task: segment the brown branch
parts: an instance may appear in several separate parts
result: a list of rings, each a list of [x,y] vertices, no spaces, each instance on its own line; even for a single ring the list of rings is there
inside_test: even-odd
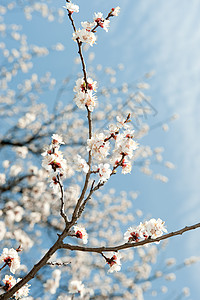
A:
[[[174,236],[181,235],[185,232],[192,230],[193,230],[200,227],[200,223],[198,223],[196,224],[191,226],[187,226],[181,229],[174,232],[169,233],[155,239],[150,239],[150,238],[139,242],[131,243],[126,243],[118,246],[104,247],[86,247],[73,245],[62,243],[61,248],[70,250],[74,251],[93,252],[99,253],[102,254],[102,252],[108,252],[112,251],[116,252],[120,250],[132,248],[145,245],[148,244],[161,241],[161,240],[165,240],[169,238]]]
[[[76,29],[73,18],[72,17],[72,13],[68,11],[68,16],[72,24],[73,30],[74,28],[74,32],[76,32]],[[65,2],[70,2],[68,1],[67,1]]]
[[[90,189],[90,191],[88,195],[80,207],[78,213],[78,218],[79,218],[84,210],[87,203],[91,198],[92,194],[96,191],[100,189],[100,187],[103,187],[106,182],[107,181],[99,181],[96,186],[94,186],[95,180],[94,180]],[[122,158],[121,159],[117,164],[118,165],[114,166],[112,171],[110,175],[111,176],[115,174],[116,174],[116,169],[120,166],[121,166],[122,163],[125,156],[125,154],[122,154]],[[92,173],[91,171],[90,175]]]
[[[64,208],[64,190],[62,182],[60,181],[60,177],[61,176],[57,175],[57,183],[59,184],[61,195],[60,199],[61,203],[60,210],[60,214],[64,220],[66,225],[69,223],[67,216],[65,213]]]
[[[82,192],[78,200],[72,216],[71,223],[71,225],[75,224],[75,223],[79,216],[78,212],[80,207],[83,200],[88,187],[91,172],[91,168],[92,158],[91,151],[89,151],[88,161],[89,169],[88,173],[86,175],[85,182],[83,187]],[[78,53],[80,57],[82,66],[82,68],[84,79],[86,86],[86,93],[87,91],[88,85],[87,78],[86,65],[83,57],[82,50],[82,42],[81,42],[78,37],[76,40],[77,41],[78,49]],[[91,139],[92,135],[92,114],[86,105],[87,113],[88,113],[87,117],[88,119],[89,135],[89,139]],[[76,29],[72,16],[72,15],[69,11],[68,15],[73,27],[73,28],[76,33]],[[65,2],[69,2],[68,0]]]
[[[18,290],[32,279],[34,278],[37,273],[43,266],[47,264],[48,261],[51,257],[57,250],[61,248],[62,242],[63,240],[67,235],[71,227],[70,224],[68,224],[62,233],[58,238],[56,242],[53,245],[46,253],[37,264],[35,264],[33,268],[28,272],[26,276],[8,291],[0,296],[0,300],[6,300],[12,297]]]

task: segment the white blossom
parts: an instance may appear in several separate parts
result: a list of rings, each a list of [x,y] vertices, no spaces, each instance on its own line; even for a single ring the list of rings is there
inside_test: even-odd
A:
[[[79,11],[79,6],[74,4],[70,2],[68,3],[67,1],[66,6],[62,6],[65,8],[71,13],[75,12],[78,13]]]
[[[86,161],[82,158],[81,157],[80,155],[77,155],[77,160],[76,158],[75,164],[76,170],[80,172],[83,171],[84,173],[88,173],[89,169],[89,166]]]
[[[133,151],[137,149],[138,147],[138,143],[134,140],[133,139],[133,133],[134,131],[127,130],[122,134],[118,134],[116,138],[115,152],[121,154],[127,155],[130,158],[132,158],[133,154]]]
[[[12,288],[16,283],[16,279],[11,275],[5,275],[4,279],[2,280],[5,285],[6,290],[8,290]]]
[[[20,259],[18,253],[15,249],[11,248],[12,249],[4,248],[3,251],[2,255],[0,256],[0,260],[7,264],[9,267],[11,272],[14,274],[17,269],[19,269],[20,265]]]
[[[75,102],[78,107],[82,109],[86,109],[85,108],[86,105],[90,111],[93,111],[95,106],[96,106],[96,101],[97,97],[91,93],[79,92],[75,95],[74,100]]]
[[[124,237],[125,241],[128,242],[137,242],[141,240],[139,239],[143,239],[143,233],[141,229],[141,226],[140,225],[138,226],[131,227],[125,232]]]
[[[57,134],[53,134],[52,137],[52,144],[65,144],[63,141],[63,137]]]
[[[126,231],[124,235],[124,240],[125,238],[126,242],[137,242],[144,239],[150,238],[155,239],[158,237],[162,236],[163,232],[167,232],[166,227],[165,229],[164,223],[159,217],[156,221],[156,219],[152,219],[143,223],[141,223],[137,226],[133,227],[131,227]]]
[[[114,16],[118,16],[120,12],[120,8],[118,5],[116,8],[112,8],[111,11],[112,15]]]
[[[77,78],[76,85],[73,90],[75,92],[85,92],[86,90],[86,84],[84,78],[79,78],[78,80]],[[91,78],[87,78],[87,92],[92,91],[96,91],[97,87],[97,81],[93,81]]]
[[[81,22],[82,27],[88,31],[92,31],[90,30],[97,24],[95,22],[91,22],[85,21],[86,22]]]
[[[57,184],[58,182],[57,174],[58,175],[66,177],[68,172],[68,168],[66,160],[63,157],[62,152],[58,150],[60,146],[60,144],[64,144],[63,140],[61,136],[57,134],[53,134],[52,137],[52,141],[51,145],[46,148],[45,152],[42,153],[42,156],[44,156],[42,163],[43,168],[45,168],[50,174],[52,181],[53,181],[51,185],[57,192],[58,186]]]
[[[98,170],[100,178],[100,182],[101,181],[103,182],[108,180],[109,179],[112,172],[112,170],[110,168],[110,164],[106,163],[107,164],[102,164],[102,163],[98,165]]]
[[[83,243],[83,244],[87,244],[88,240],[88,235],[84,227],[80,225],[76,225],[73,227],[75,234],[75,236],[78,238],[82,239]]]
[[[99,25],[101,27],[107,32],[109,27],[110,22],[109,20],[105,20],[103,17],[103,14],[100,12],[96,13],[94,15],[94,20],[98,26]]]
[[[97,133],[93,135],[92,138],[87,140],[87,149],[88,151],[92,151],[92,155],[99,160],[103,160],[109,153],[110,145],[109,141],[103,141],[107,138],[106,137],[103,132],[98,134]]]
[[[26,283],[26,284],[19,289],[14,295],[16,300],[23,298],[28,296],[29,292],[29,289],[30,285]],[[22,278],[18,278],[16,283],[17,283],[22,280],[20,279]]]
[[[132,165],[130,161],[124,159],[122,162],[122,174],[124,174],[131,173],[132,167]]]
[[[116,253],[113,254],[112,257],[107,259],[107,264],[108,262],[110,269],[109,267],[108,273],[110,273],[117,272],[121,270],[121,264],[120,260],[122,256],[121,255],[121,254],[116,252]]]
[[[96,41],[96,37],[94,33],[85,29],[84,27],[83,29],[79,30],[81,29],[77,30],[74,34],[73,32],[73,40],[76,41],[77,37],[81,42],[85,43],[87,43],[91,46],[93,46],[93,45]]]
[[[71,280],[69,283],[68,289],[70,294],[80,293],[81,298],[84,294],[84,289],[85,289],[84,285],[81,281],[75,280]]]

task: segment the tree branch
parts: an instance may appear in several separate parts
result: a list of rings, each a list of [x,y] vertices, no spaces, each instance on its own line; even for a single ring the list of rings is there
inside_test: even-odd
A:
[[[108,252],[112,251],[116,252],[120,250],[132,248],[145,245],[148,244],[161,241],[161,240],[165,240],[169,238],[174,236],[181,235],[185,232],[193,230],[200,227],[200,223],[198,223],[196,224],[191,226],[187,226],[181,229],[174,232],[169,233],[155,239],[150,239],[150,238],[139,242],[131,243],[125,243],[121,245],[108,247],[86,247],[73,245],[62,243],[61,248],[70,250],[74,251],[93,252],[99,253],[101,254],[103,252]]]
[[[60,181],[60,177],[61,176],[57,175],[57,181],[59,185],[61,194],[60,200],[61,202],[60,210],[60,214],[64,220],[66,225],[69,223],[67,216],[65,213],[64,208],[64,191],[62,182]]]

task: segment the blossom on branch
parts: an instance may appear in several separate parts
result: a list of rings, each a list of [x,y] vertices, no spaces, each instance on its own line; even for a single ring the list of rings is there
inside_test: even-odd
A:
[[[63,141],[63,140],[62,136],[61,136],[57,134],[53,134],[52,137],[52,144],[56,145],[65,144]]]
[[[116,153],[123,154],[126,156],[129,156],[127,157],[132,158],[133,154],[133,151],[137,149],[138,148],[138,144],[134,139],[133,141],[134,135],[133,136],[134,131],[128,130],[127,130],[122,133],[123,134],[118,134],[116,138],[115,151]]]
[[[135,227],[131,227],[125,232],[124,237],[125,241],[128,242],[139,242],[140,239],[144,237],[143,236],[138,225],[138,228],[136,225]]]
[[[125,121],[123,117],[117,116],[116,118],[118,123],[118,127],[121,128],[123,127],[125,129],[129,128],[130,125]]]
[[[110,145],[109,141],[105,142],[106,137],[104,133],[101,133],[97,134],[97,133],[93,135],[92,138],[87,140],[87,149],[88,151],[92,151],[92,155],[99,160],[103,160],[109,153]]]
[[[158,237],[162,236],[163,232],[165,232],[166,234],[167,231],[164,225],[164,223],[159,217],[157,220],[153,218],[152,220],[146,221],[143,223],[141,223],[137,226],[131,227],[125,232],[124,237],[125,241],[128,242],[138,242],[149,238],[154,239],[155,239]]]
[[[80,92],[75,95],[74,100],[76,104],[79,108],[84,109],[86,105],[90,111],[93,111],[95,106],[96,106],[96,101],[97,97],[93,95],[91,94],[93,93],[91,93]]]
[[[112,8],[110,13],[112,17],[113,16],[118,16],[120,12],[120,8],[118,5],[116,8]]]
[[[108,27],[109,29],[110,22],[109,20],[105,20],[103,17],[103,14],[100,12],[96,13],[94,15],[94,20],[98,26],[99,26],[105,30],[107,33],[108,31]]]
[[[87,86],[84,78],[80,78],[76,81],[76,85],[73,90],[76,94],[74,98],[74,100],[77,106],[82,109],[86,109],[85,108],[86,105],[90,111],[93,111],[95,106],[96,106],[96,101],[97,97],[93,94],[93,91],[96,91],[97,86],[97,82],[92,80],[93,79],[89,78],[87,80]]]
[[[17,300],[28,296],[29,292],[29,287],[32,285],[26,284],[20,288],[14,295],[15,295],[15,299]],[[18,278],[16,283],[17,283],[22,280],[20,279],[22,278]]]
[[[57,176],[52,176],[54,177],[50,178],[50,186],[53,190],[56,195],[58,193],[60,189],[59,182]]]
[[[73,91],[78,93],[79,92],[83,92],[96,91],[97,87],[97,81],[93,81],[91,78],[87,78],[87,87],[86,89],[86,84],[84,78],[80,78],[76,80],[76,85],[73,90]]]
[[[99,175],[100,177],[100,181],[103,182],[107,181],[109,179],[112,172],[112,170],[110,168],[110,164],[106,163],[107,164],[101,164],[103,163],[99,164],[98,169]]]
[[[79,227],[77,224],[75,227],[74,225],[74,229],[75,235],[76,237],[82,239],[83,243],[83,244],[87,244],[88,240],[88,235],[84,227],[79,225]]]
[[[46,151],[42,153],[42,156],[44,156],[42,163],[42,165],[50,174],[50,180],[51,184],[50,185],[57,194],[58,191],[60,186],[59,181],[59,177],[65,177],[67,173],[67,163],[65,159],[64,159],[61,151],[59,151],[60,145],[64,143],[62,137],[57,134],[53,134],[52,137],[52,141],[51,145],[47,147]]]
[[[84,173],[88,173],[89,169],[89,166],[86,161],[82,158],[81,157],[80,155],[77,155],[77,158],[75,162],[76,168],[76,170],[80,172],[83,171]]]
[[[15,274],[15,272],[20,266],[20,259],[18,253],[15,249],[11,248],[12,249],[4,248],[3,251],[2,255],[0,256],[0,260],[7,264],[9,266],[11,273]]]
[[[96,91],[97,86],[97,82],[92,80],[93,79],[89,78],[87,80],[87,87],[84,78],[79,78],[76,82],[76,84],[73,90],[76,94],[74,98],[74,100],[76,104],[79,108],[84,109],[86,105],[90,111],[93,111],[95,106],[96,106],[96,101],[97,97],[94,95],[93,96],[93,91]]]
[[[157,220],[153,218],[154,219],[148,220],[150,221],[145,221],[143,224],[143,235],[146,236],[150,237],[150,238],[154,239],[158,237],[162,236],[163,232],[167,233],[167,230],[164,225],[166,223],[159,218]]]
[[[121,255],[121,254],[116,252],[116,253],[113,254],[111,258],[106,258],[106,260],[109,265],[110,269],[109,268],[108,273],[110,273],[117,272],[121,270],[121,264],[120,260],[122,256]]]
[[[16,283],[16,279],[11,275],[5,275],[4,279],[2,280],[5,285],[4,288],[6,291],[10,290]]]
[[[75,42],[78,38],[80,42],[87,43],[91,46],[96,42],[96,38],[95,34],[91,31],[88,30],[84,28],[77,30],[74,34],[73,32],[73,36],[72,38]]]
[[[4,279],[2,280],[5,285],[4,287],[5,291],[7,291],[9,290],[14,286],[20,281],[21,281],[21,278],[18,278],[16,282],[16,280],[13,276],[9,275],[5,275]],[[28,296],[29,292],[29,289],[30,285],[28,284],[26,284],[18,290],[14,295],[16,300],[23,298],[27,296]]]
[[[122,165],[122,174],[124,174],[131,173],[132,167],[132,165],[130,161],[123,159],[122,162],[121,167]]]
[[[81,22],[82,27],[88,31],[91,31],[92,29],[96,24],[97,23],[93,22],[83,21],[85,22]]]
[[[71,13],[75,12],[78,13],[79,11],[79,6],[74,4],[70,2],[68,2],[67,1],[66,6],[62,6],[69,11],[69,13],[73,14]]]

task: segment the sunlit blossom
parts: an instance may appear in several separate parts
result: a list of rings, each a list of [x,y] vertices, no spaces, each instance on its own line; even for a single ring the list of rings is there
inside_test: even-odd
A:
[[[73,228],[75,233],[75,236],[80,239],[82,239],[83,243],[83,244],[87,244],[88,240],[88,235],[84,227],[79,225],[75,225]]]
[[[85,29],[85,28],[77,30],[74,34],[73,32],[73,37],[72,37],[75,42],[78,38],[80,42],[87,43],[91,46],[93,46],[93,45],[96,41],[96,37],[94,33]]]
[[[118,16],[120,12],[120,8],[118,5],[116,8],[112,8],[111,11],[112,16]]]
[[[122,256],[121,255],[121,254],[116,252],[116,253],[113,254],[111,258],[107,258],[107,264],[108,262],[110,269],[109,267],[108,273],[110,273],[117,272],[121,270],[121,264],[120,260]]]
[[[20,259],[18,253],[15,249],[11,248],[12,249],[4,248],[3,251],[2,255],[0,256],[0,260],[7,264],[9,267],[11,272],[14,274],[17,269],[19,269],[20,265]]]
[[[70,2],[68,2],[67,1],[66,6],[62,6],[65,8],[71,13],[75,12],[78,13],[79,11],[79,6],[74,4]]]

